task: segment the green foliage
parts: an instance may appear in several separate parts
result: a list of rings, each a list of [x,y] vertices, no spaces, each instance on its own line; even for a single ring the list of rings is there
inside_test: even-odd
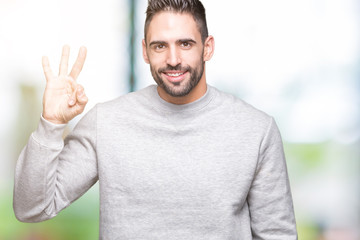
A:
[[[300,239],[309,240],[317,240],[321,239],[319,237],[321,233],[320,234],[320,230],[315,224],[311,224],[303,223],[297,225],[298,234],[298,238]]]
[[[327,157],[326,150],[329,146],[330,145],[326,143],[308,144],[303,144],[285,143],[284,146],[285,153],[289,162],[295,162],[303,168],[307,170],[314,169],[321,167],[324,162],[325,162]]]
[[[11,192],[7,191],[6,192],[2,191],[0,201],[0,240],[25,240],[29,239],[44,240],[97,240],[99,236],[99,210],[98,189],[95,187],[79,199],[53,219],[39,223],[22,223],[17,220],[13,212],[12,203]]]

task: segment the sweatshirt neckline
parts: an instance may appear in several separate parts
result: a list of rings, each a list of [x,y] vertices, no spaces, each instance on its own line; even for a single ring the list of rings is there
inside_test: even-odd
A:
[[[187,104],[181,104],[181,105],[170,103],[161,98],[158,93],[157,89],[157,85],[152,85],[152,94],[154,97],[155,101],[153,102],[154,106],[166,111],[173,112],[180,112],[197,111],[203,108],[209,104],[213,98],[215,94],[214,90],[211,86],[207,85],[207,90],[205,94],[200,98],[195,101],[192,102]]]

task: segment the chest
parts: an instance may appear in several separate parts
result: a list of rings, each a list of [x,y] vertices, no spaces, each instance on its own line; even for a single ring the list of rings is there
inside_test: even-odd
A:
[[[205,204],[226,205],[230,206],[240,204],[244,202],[254,176],[258,157],[258,142],[255,137],[250,137],[246,130],[237,127],[219,124],[215,121],[211,124],[176,124],[160,121],[150,124],[146,122],[136,122],[115,124],[111,128],[107,128],[98,133],[98,142],[97,147],[100,184],[104,181],[103,187],[117,196],[130,197],[136,199],[176,199],[180,202],[190,202],[196,206]]]

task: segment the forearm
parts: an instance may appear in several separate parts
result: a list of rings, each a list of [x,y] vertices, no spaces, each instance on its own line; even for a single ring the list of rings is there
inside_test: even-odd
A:
[[[53,125],[42,118],[37,129],[30,137],[28,143],[22,151],[18,160],[15,173],[14,198],[14,209],[16,217],[21,221],[32,222],[42,221],[50,218],[56,215],[52,206],[54,198],[56,178],[56,171],[58,163],[58,156],[63,148],[63,142],[62,135],[65,125]]]
[[[15,175],[14,202],[14,209],[16,216],[20,221],[31,222],[42,221],[54,217],[60,211],[85,193],[98,179],[97,170],[96,145],[96,109],[89,111],[80,121],[71,134],[63,141],[62,136],[65,125],[61,125],[53,124],[43,119],[41,119],[38,129],[32,134],[27,145],[23,150],[17,163]]]

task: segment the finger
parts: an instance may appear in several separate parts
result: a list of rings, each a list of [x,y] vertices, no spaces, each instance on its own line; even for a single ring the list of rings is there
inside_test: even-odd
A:
[[[68,105],[71,107],[75,105],[76,103],[76,93],[74,92],[70,97],[68,101]]]
[[[64,45],[62,50],[62,54],[60,64],[59,71],[59,75],[66,76],[68,72],[68,63],[70,51],[70,47],[68,45]]]
[[[74,64],[70,73],[70,76],[75,80],[76,80],[80,73],[82,69],[86,58],[87,52],[87,51],[86,47],[82,46],[79,50],[78,56]]]
[[[86,105],[88,101],[88,99],[84,92],[84,88],[80,85],[79,84],[76,92],[77,102],[80,106]]]
[[[42,58],[42,65],[44,73],[45,76],[47,81],[52,78],[53,74],[51,69],[50,66],[49,62],[48,57],[44,56]]]
[[[76,99],[77,85],[75,81],[73,81],[70,77],[69,82],[71,85],[68,91],[69,98],[68,100],[68,104],[70,107],[75,105],[76,103]]]

